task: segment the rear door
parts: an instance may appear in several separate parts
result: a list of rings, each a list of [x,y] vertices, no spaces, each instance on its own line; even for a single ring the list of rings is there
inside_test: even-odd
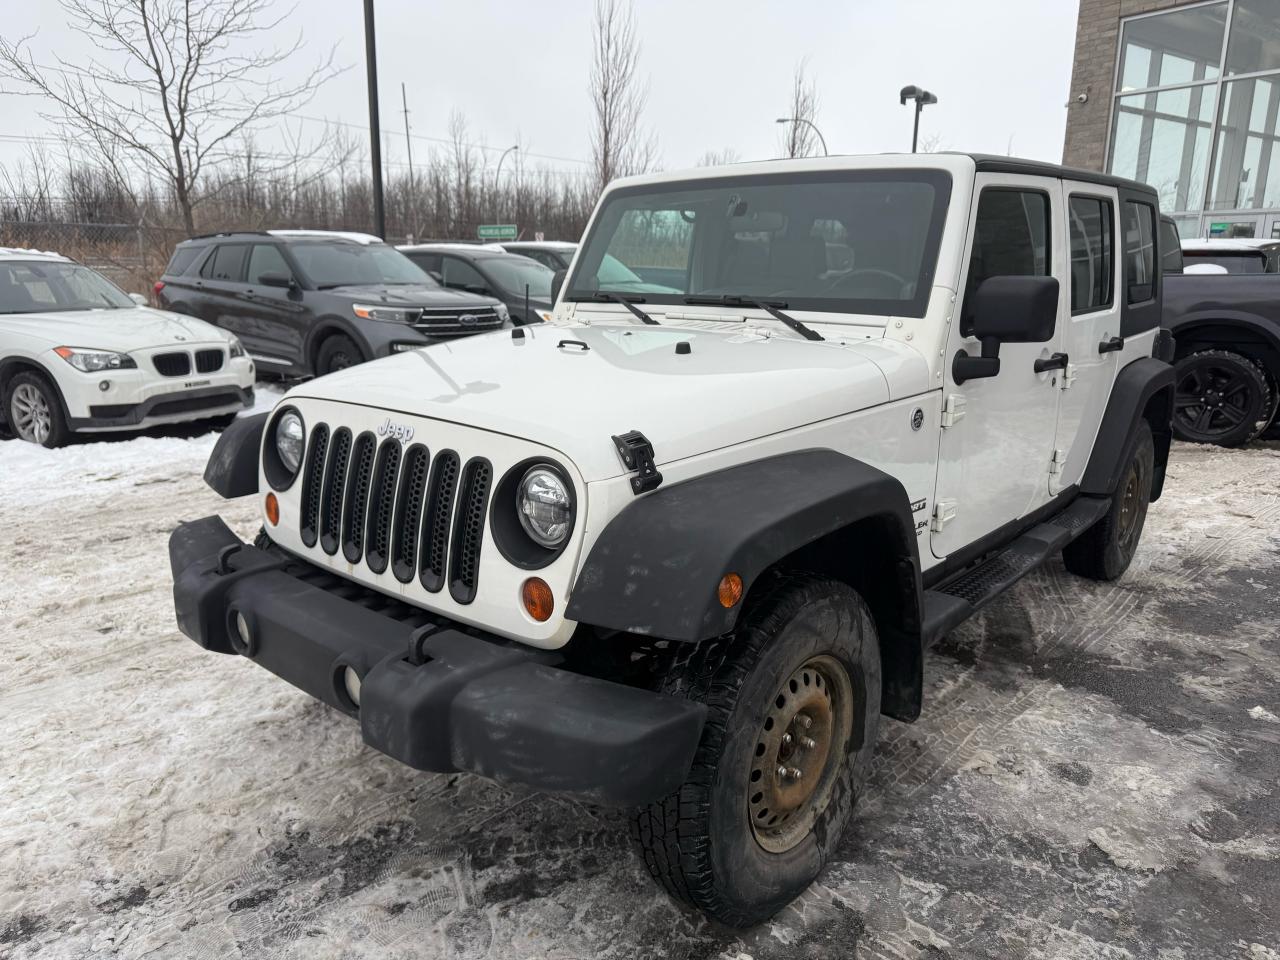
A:
[[[247,349],[257,359],[275,366],[302,363],[307,331],[311,318],[300,287],[288,288],[264,285],[260,280],[264,274],[282,275],[296,278],[296,273],[278,246],[271,243],[255,243],[250,247],[246,270],[244,331],[242,338]]]
[[[252,338],[246,335],[247,316],[244,295],[245,261],[249,245],[242,243],[218,244],[200,267],[203,295],[200,301],[200,318],[233,332],[248,344]]]
[[[1120,335],[1121,307],[1119,296],[1121,259],[1117,254],[1118,195],[1114,188],[1065,180],[1062,185],[1065,203],[1070,275],[1064,294],[1068,307],[1062,351],[1067,354],[1068,367],[1053,374],[1061,395],[1053,461],[1049,476],[1051,494],[1056,494],[1081,481],[1116,374],[1119,352],[1102,347]]]

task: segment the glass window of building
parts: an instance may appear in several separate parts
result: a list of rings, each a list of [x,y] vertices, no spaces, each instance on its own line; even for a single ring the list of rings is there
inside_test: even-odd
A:
[[[1120,59],[1120,92],[1215,79],[1219,75],[1223,40],[1227,16],[1227,3],[1223,2],[1173,11],[1165,14],[1133,18],[1125,22],[1122,33]]]
[[[1247,74],[1280,69],[1280,0],[1235,0],[1227,54],[1226,72],[1230,75]]]
[[[1232,81],[1225,84],[1217,134],[1217,156],[1212,183],[1212,195],[1208,208],[1212,210],[1245,210],[1280,206],[1280,151],[1277,147],[1278,136],[1277,109],[1280,105],[1280,75]]]

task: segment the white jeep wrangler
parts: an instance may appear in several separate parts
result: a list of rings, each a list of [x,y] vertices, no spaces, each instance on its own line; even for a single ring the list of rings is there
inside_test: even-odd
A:
[[[1156,193],[1139,183],[1008,158],[930,155],[769,162],[618,181],[604,194],[560,291],[553,322],[420,349],[296,386],[270,415],[234,424],[217,445],[205,477],[222,496],[260,495],[266,524],[255,545],[243,544],[216,516],[180,526],[170,544],[179,627],[207,650],[243,655],[358,721],[366,743],[422,771],[462,771],[635,808],[634,836],[652,873],[673,896],[728,924],[748,925],[774,914],[818,875],[864,789],[881,714],[912,721],[921,710],[923,652],[931,643],[1052,555],[1090,579],[1118,578],[1134,556],[1149,501],[1159,497],[1168,453],[1173,382],[1161,317]]]

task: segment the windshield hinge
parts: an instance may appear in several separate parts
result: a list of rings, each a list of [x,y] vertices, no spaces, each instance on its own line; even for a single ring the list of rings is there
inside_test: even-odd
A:
[[[1076,379],[1076,366],[1068,362],[1062,372],[1061,388],[1065,390],[1070,388]]]
[[[941,417],[941,427],[946,428],[954,426],[965,414],[966,398],[962,395],[955,394],[946,396]]]
[[[1066,451],[1060,449],[1056,449],[1052,452],[1049,468],[1049,474],[1053,476],[1061,474],[1066,458]]]
[[[941,499],[936,501],[930,524],[931,531],[935,533],[941,533],[949,522],[956,517],[956,501],[952,499]]]
[[[637,475],[630,478],[633,494],[638,495],[656,489],[662,482],[663,476],[656,468],[654,460],[654,447],[640,431],[632,431],[621,435],[613,435],[612,440],[624,466]]]

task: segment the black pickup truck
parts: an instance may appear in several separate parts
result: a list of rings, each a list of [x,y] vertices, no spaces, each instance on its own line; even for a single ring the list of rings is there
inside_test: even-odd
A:
[[[1163,324],[1175,337],[1176,392],[1173,431],[1180,440],[1229,446],[1244,445],[1270,430],[1280,429],[1276,414],[1280,403],[1280,271],[1280,257],[1275,256],[1270,241],[1200,240],[1179,244],[1172,220],[1163,221]]]

